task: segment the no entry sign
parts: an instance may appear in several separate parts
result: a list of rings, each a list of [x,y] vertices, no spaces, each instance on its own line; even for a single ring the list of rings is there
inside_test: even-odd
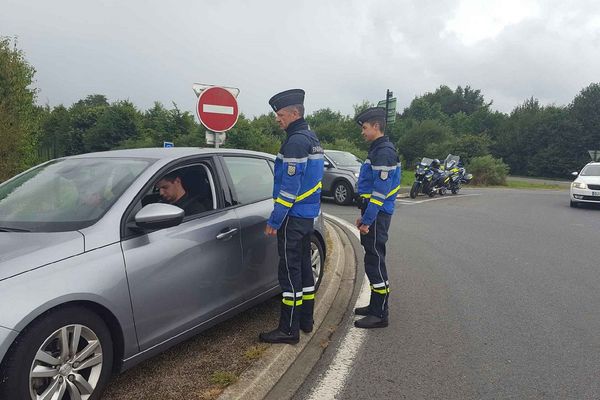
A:
[[[234,126],[238,118],[238,107],[236,99],[234,95],[224,88],[215,86],[206,89],[198,96],[197,111],[198,117],[203,125],[208,129],[215,132],[223,132],[228,130]]]

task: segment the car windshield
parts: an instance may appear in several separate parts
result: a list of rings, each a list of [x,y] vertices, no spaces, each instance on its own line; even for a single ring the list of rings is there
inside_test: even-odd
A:
[[[78,230],[93,224],[107,211],[140,173],[150,165],[151,161],[141,159],[87,158],[85,159],[68,159],[52,161],[37,167],[0,185],[0,231],[30,231],[37,232]]]
[[[326,152],[326,154],[337,166],[344,167],[355,167],[362,165],[361,160],[351,153],[347,152],[341,152],[335,151],[337,152]]]
[[[590,165],[585,167],[582,171],[580,175],[583,176],[600,176],[600,165]]]

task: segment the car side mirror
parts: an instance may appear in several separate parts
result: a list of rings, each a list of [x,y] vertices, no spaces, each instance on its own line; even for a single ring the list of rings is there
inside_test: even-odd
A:
[[[135,216],[135,221],[137,226],[145,230],[152,230],[168,228],[179,225],[182,221],[184,217],[184,210],[174,205],[158,203],[145,205]]]
[[[575,177],[576,177],[580,174],[577,172],[572,172],[571,175]]]
[[[330,162],[326,160],[324,162],[324,167],[327,168],[331,168],[332,166]]]

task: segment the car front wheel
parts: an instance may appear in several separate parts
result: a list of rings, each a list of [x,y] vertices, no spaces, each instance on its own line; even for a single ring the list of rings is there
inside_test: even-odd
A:
[[[571,200],[570,203],[570,207],[575,208],[579,207],[578,206],[578,203]]]
[[[349,184],[344,181],[338,181],[335,185],[333,192],[334,198],[335,203],[339,205],[347,205],[351,203],[353,194],[352,190]]]
[[[313,273],[315,290],[317,290],[320,285],[323,276],[324,268],[324,253],[323,248],[319,239],[315,235],[311,235],[311,264]]]
[[[2,370],[4,381],[0,390],[0,398],[15,399],[50,399],[54,400],[79,399],[93,400],[100,399],[101,393],[110,378],[113,360],[113,345],[110,333],[102,319],[84,307],[70,306],[48,312],[25,329],[12,347]]]

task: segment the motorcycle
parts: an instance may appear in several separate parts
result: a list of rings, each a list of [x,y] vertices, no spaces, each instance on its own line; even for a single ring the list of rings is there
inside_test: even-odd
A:
[[[444,162],[446,173],[449,179],[448,186],[452,194],[457,194],[460,190],[463,183],[468,184],[472,178],[472,174],[467,174],[465,169],[460,162],[460,156],[456,156],[449,154]]]
[[[409,194],[411,198],[415,199],[420,192],[425,194],[429,192],[429,188],[431,184],[433,176],[433,172],[430,167],[433,160],[430,158],[425,157],[416,165],[415,174],[415,180],[412,186]]]

